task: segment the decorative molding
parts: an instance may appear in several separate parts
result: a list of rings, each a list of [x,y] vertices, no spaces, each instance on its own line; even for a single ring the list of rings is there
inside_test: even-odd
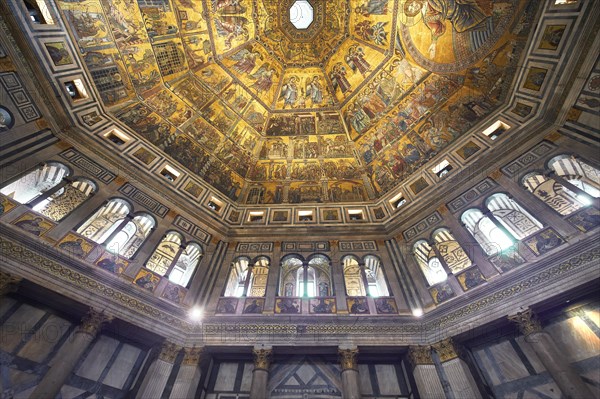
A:
[[[203,350],[203,347],[185,347],[184,350],[184,355],[183,359],[182,364],[185,365],[197,366],[200,360],[201,355]]]
[[[338,353],[340,358],[340,363],[342,371],[349,370],[354,370],[358,371],[357,356],[358,358],[358,349],[338,349]]]
[[[432,348],[436,351],[439,357],[441,362],[445,362],[459,357],[458,351],[451,338],[447,338],[447,339],[440,341],[436,343],[432,344]]]
[[[406,241],[409,241],[415,237],[419,234],[434,226],[442,221],[442,215],[437,211],[436,211],[420,221],[403,232],[403,236]]]
[[[74,165],[78,167],[104,183],[107,184],[113,181],[116,177],[116,175],[101,166],[76,150],[71,148],[66,150],[59,154],[63,158],[67,160]]]
[[[536,162],[554,150],[558,146],[548,141],[542,141],[531,149],[500,169],[502,172],[509,177],[513,177],[521,173],[532,164]]]
[[[517,313],[513,315],[508,315],[508,319],[516,324],[523,335],[527,336],[534,333],[541,332],[542,328],[540,322],[530,308],[528,308],[525,310]]]
[[[118,191],[142,206],[149,210],[153,212],[162,218],[169,212],[169,208],[165,206],[148,195],[131,184],[126,182],[124,185],[120,187]]]
[[[161,350],[158,356],[159,359],[169,363],[174,363],[176,358],[180,351],[181,351],[182,347],[168,341],[164,341],[161,347]]]
[[[272,353],[272,349],[253,349],[254,363],[254,370],[264,370],[268,371],[270,365]]]
[[[330,251],[330,243],[327,241],[318,241],[314,242],[282,242],[281,246],[282,252],[311,252]]]
[[[4,72],[0,74],[0,83],[6,91],[25,122],[31,122],[37,119],[41,118],[41,114],[37,108],[19,78],[15,72]]]
[[[250,243],[245,243],[241,242],[236,245],[235,251],[244,253],[272,252],[274,247],[274,242]]]
[[[429,364],[434,364],[431,351],[431,346],[409,346],[409,358],[414,368],[415,366]]]
[[[359,251],[377,251],[378,247],[376,241],[372,240],[368,241],[339,241],[339,250],[344,252]]]
[[[452,213],[456,213],[466,207],[470,204],[476,200],[480,198],[485,194],[491,191],[499,185],[492,179],[488,177],[480,182],[470,189],[459,196],[455,198],[446,204],[448,208]]]
[[[178,215],[174,220],[173,224],[187,233],[197,238],[207,244],[211,242],[212,235],[205,231],[200,227],[182,216]]]
[[[84,333],[95,337],[101,329],[103,324],[107,323],[113,320],[113,317],[105,314],[95,309],[91,308],[86,315],[82,319],[81,323],[78,328],[78,333]]]

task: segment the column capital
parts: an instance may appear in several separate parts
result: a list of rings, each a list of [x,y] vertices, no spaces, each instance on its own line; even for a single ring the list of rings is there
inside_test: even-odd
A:
[[[190,365],[195,366],[199,363],[202,351],[203,351],[203,347],[185,347],[184,350],[183,365]]]
[[[518,312],[513,315],[508,315],[508,319],[513,322],[516,323],[519,329],[525,336],[542,331],[542,328],[540,323],[531,309],[528,308],[521,312]]]
[[[272,354],[272,349],[253,349],[254,363],[254,370],[263,370],[268,371],[270,365]]]
[[[168,341],[164,341],[161,347],[161,350],[158,356],[159,359],[172,364],[174,363],[176,358],[180,351],[181,351],[182,347]]]
[[[87,334],[95,337],[101,329],[103,324],[112,321],[113,317],[91,308],[88,312],[82,319],[80,326],[79,324],[78,332]]]
[[[458,350],[453,341],[451,337],[436,343],[432,344],[433,349],[437,352],[441,362],[445,362],[459,357]]]
[[[358,370],[357,357],[359,352],[357,348],[351,349],[338,349],[338,353],[340,357],[340,362],[342,369],[342,371],[350,369],[353,370]]]
[[[16,291],[18,287],[18,285],[22,280],[22,278],[5,272],[0,272],[0,296]]]
[[[415,368],[417,365],[434,364],[431,352],[431,346],[409,346],[409,357],[410,361]]]

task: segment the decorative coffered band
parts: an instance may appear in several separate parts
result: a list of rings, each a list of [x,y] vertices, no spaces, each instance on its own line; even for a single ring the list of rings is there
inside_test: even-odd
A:
[[[415,366],[429,364],[434,364],[431,352],[431,346],[409,346],[409,358],[414,368]]]
[[[159,359],[169,363],[174,363],[176,358],[180,351],[181,351],[182,347],[174,344],[168,341],[164,341],[162,345],[161,350],[159,354]]]
[[[516,314],[508,316],[508,319],[516,324],[523,335],[527,336],[534,333],[541,332],[542,328],[540,323],[531,309],[527,307],[527,309],[521,312],[517,312]]]
[[[14,291],[18,288],[18,285],[22,279],[22,278],[11,274],[0,271],[0,297]]]
[[[85,316],[83,317],[78,329],[78,333],[83,333],[91,335],[93,337],[95,337],[101,329],[103,324],[112,321],[113,317],[91,308]]]
[[[340,362],[342,369],[342,371],[347,370],[358,370],[357,358],[358,354],[358,349],[338,349],[338,353],[340,357]]]
[[[194,366],[198,364],[200,360],[201,354],[203,350],[203,347],[187,347],[185,348],[184,349],[184,355],[183,362],[182,360],[183,365],[190,365]]]
[[[451,338],[446,339],[436,343],[432,344],[433,349],[437,352],[441,362],[445,362],[459,357],[457,348]]]
[[[272,349],[253,349],[254,361],[254,370],[264,370],[268,371],[270,365],[272,354]]]

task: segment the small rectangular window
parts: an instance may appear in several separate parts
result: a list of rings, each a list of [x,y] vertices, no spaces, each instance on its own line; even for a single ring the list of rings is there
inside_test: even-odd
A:
[[[487,136],[492,140],[495,140],[506,131],[511,128],[510,127],[509,125],[501,121],[496,121],[496,122],[483,131],[483,134]]]
[[[52,14],[48,5],[45,0],[23,0],[24,3],[31,21],[35,24],[47,24],[51,25],[54,24],[54,20]]]
[[[350,209],[352,210],[348,210],[349,219],[352,221],[355,221],[364,220],[364,214],[362,210],[354,210]]]
[[[310,222],[314,220],[313,217],[313,211],[303,210],[305,211],[298,211],[298,220],[301,222]]]
[[[557,5],[572,4],[577,3],[578,0],[555,0],[555,5]]]
[[[264,212],[262,211],[254,211],[249,213],[248,221],[254,223],[260,222],[264,220]]]
[[[108,132],[103,136],[113,143],[118,146],[125,145],[123,144],[127,143],[130,139],[131,138],[122,132],[116,129],[112,129],[112,130]]]
[[[447,160],[443,160],[442,162],[432,169],[432,172],[436,174],[439,178],[442,178],[446,176],[453,168]]]
[[[405,198],[402,193],[401,193],[397,195],[389,201],[393,208],[396,209],[400,208],[403,205],[407,202]]]
[[[64,82],[64,86],[70,98],[74,101],[82,100],[88,98],[87,90],[86,90],[84,85],[81,79],[75,79],[73,80]]]
[[[223,204],[222,201],[219,200],[213,196],[210,199],[207,204],[208,207],[216,212],[219,212],[222,208]]]
[[[168,165],[164,165],[166,166],[161,170],[160,174],[166,179],[169,181],[173,182],[180,176],[180,172],[176,171],[175,169]]]

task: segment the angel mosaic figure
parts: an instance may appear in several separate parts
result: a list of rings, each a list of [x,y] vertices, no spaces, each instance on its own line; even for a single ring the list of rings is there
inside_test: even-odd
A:
[[[293,109],[298,99],[298,88],[297,84],[298,80],[299,80],[297,76],[291,76],[287,82],[282,87],[280,95],[279,100],[283,99],[284,101],[283,110],[288,105]]]
[[[347,72],[345,68],[340,61],[334,65],[330,74],[331,79],[335,90],[339,88],[342,93],[345,94],[351,91],[351,86],[349,82],[346,77]]]
[[[224,41],[226,48],[231,48],[232,41],[240,37],[243,41],[247,41],[249,37],[249,33],[247,27],[248,21],[245,17],[237,16],[223,16],[214,20],[217,33],[220,37],[225,37]]]
[[[278,75],[275,69],[271,67],[269,63],[265,63],[254,73],[250,77],[256,81],[250,86],[258,92],[256,93],[268,92],[271,88],[273,84],[273,76]]]
[[[306,82],[306,87],[305,91],[306,95],[306,98],[310,98],[312,105],[320,105],[323,101],[323,88],[320,82],[318,76],[313,76],[312,79],[308,78]]]
[[[237,61],[233,66],[233,70],[239,73],[244,73],[249,74],[255,69],[257,59],[263,59],[262,55],[256,51],[251,51],[247,49],[243,49],[234,55],[230,58]]]
[[[361,46],[356,45],[352,45],[348,50],[345,60],[348,65],[354,72],[359,71],[364,77],[368,71],[369,72],[371,67],[369,63],[365,60],[364,55],[364,51]]]

